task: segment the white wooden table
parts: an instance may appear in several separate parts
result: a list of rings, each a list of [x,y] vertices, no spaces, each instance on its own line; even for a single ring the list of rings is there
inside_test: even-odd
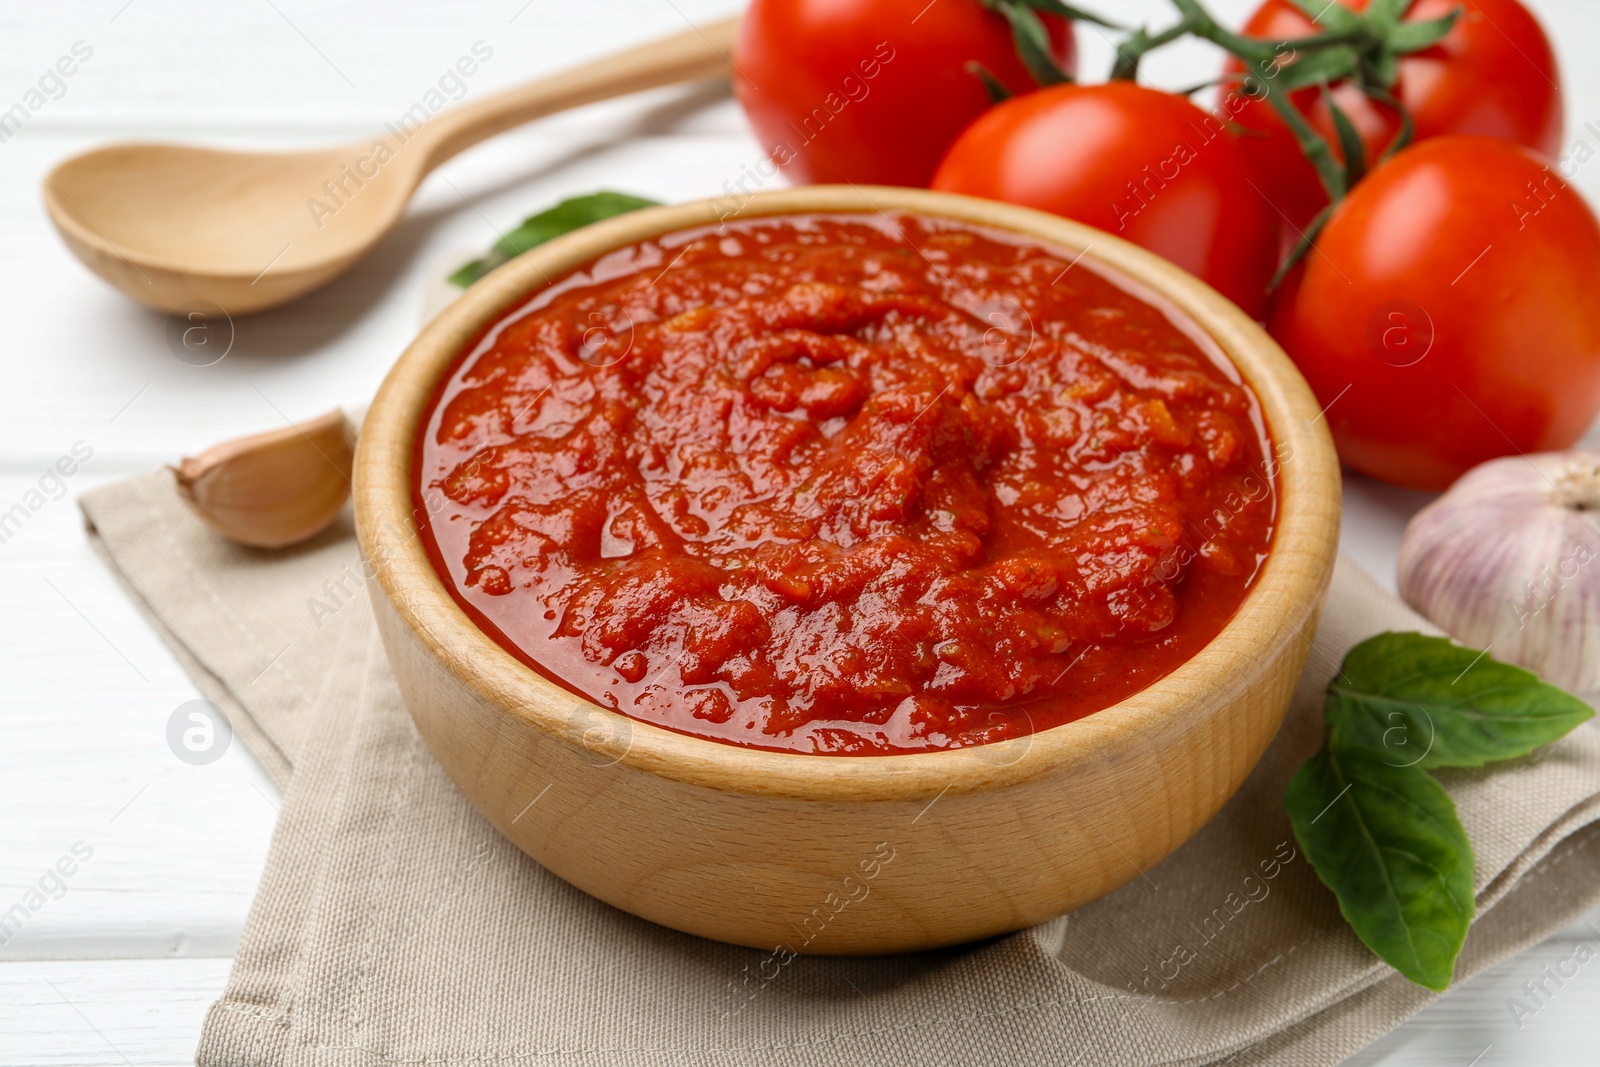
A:
[[[232,352],[214,367],[187,366],[169,352],[163,319],[131,304],[84,271],[56,240],[41,211],[36,188],[52,163],[104,140],[142,138],[285,147],[357,138],[406,109],[478,40],[494,52],[468,86],[469,96],[729,12],[729,0],[617,0],[570,5],[548,0],[329,5],[306,0],[103,0],[0,8],[0,111],[23,99],[61,55],[93,51],[0,148],[0,283],[8,341],[0,346],[0,511],[27,499],[47,467],[77,446],[93,455],[62,489],[46,478],[44,503],[0,547],[0,722],[0,913],[12,906],[63,854],[93,852],[0,950],[0,1065],[190,1063],[205,1009],[221,992],[266,853],[279,796],[241,744],[207,767],[176,760],[164,741],[168,715],[198,692],[85,544],[73,497],[91,487],[142,472],[219,439],[365,399],[416,329],[429,284],[525,215],[564,196],[607,187],[668,200],[714,195],[760,154],[727,92],[711,88],[666,91],[554,118],[488,143],[452,162],[426,183],[399,231],[345,279],[288,308],[239,321]],[[1505,1002],[1542,965],[1570,952],[1575,930],[1457,990],[1358,1060],[1393,1065],[1588,1061],[1600,1000],[1600,968],[1586,968],[1519,1031]],[[1571,134],[1600,116],[1600,70],[1588,62],[1600,25],[1592,0],[1535,0],[1564,57]],[[1355,480],[1346,487],[1345,550],[1390,583],[1399,531],[1422,497]],[[1204,80],[1216,61],[1198,46],[1153,59],[1147,77],[1170,86]],[[1087,72],[1106,69],[1110,48],[1095,29],[1079,29]],[[1101,5],[1126,20],[1166,21],[1160,0]],[[1576,179],[1600,203],[1600,164]],[[1230,0],[1216,9],[1237,19],[1248,4]]]

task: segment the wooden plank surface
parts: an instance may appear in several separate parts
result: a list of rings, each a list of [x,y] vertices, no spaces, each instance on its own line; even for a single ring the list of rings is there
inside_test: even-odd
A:
[[[98,1067],[103,1064],[169,1067],[192,1063],[203,1017],[225,982],[230,961],[223,958],[188,959],[88,960],[12,963],[0,968],[0,1062],[33,1064],[39,1067]]]
[[[263,861],[279,797],[242,745],[208,767],[187,766],[168,751],[163,730],[173,708],[199,694],[84,543],[73,495],[190,453],[218,439],[365,399],[417,328],[424,300],[441,275],[528,213],[562,196],[607,187],[672,200],[716,194],[761,157],[734,103],[716,87],[665,91],[553,118],[494,140],[451,162],[425,184],[401,228],[349,276],[292,307],[237,322],[228,358],[201,369],[174,358],[163,319],[133,306],[83,270],[53,236],[35,191],[54,162],[107,139],[156,138],[271,148],[360,137],[405,108],[478,39],[495,48],[468,96],[729,12],[722,0],[611,0],[578,5],[532,2],[315,5],[308,0],[222,6],[186,0],[8,5],[0,14],[0,110],[11,105],[77,40],[94,54],[0,151],[0,292],[5,292],[9,335],[0,360],[0,510],[23,498],[49,464],[78,444],[94,454],[0,549],[0,657],[9,683],[0,699],[0,901],[9,906],[75,845],[92,853],[0,952],[0,1064],[189,1063],[205,1009],[220,992]],[[1519,1030],[1505,1001],[1581,936],[1573,930],[1453,993],[1355,1062],[1393,1065],[1588,1061],[1600,995],[1600,964],[1588,966]],[[1389,583],[1399,530],[1425,498],[1354,479],[1346,486],[1345,550]],[[1587,60],[1600,16],[1585,0],[1536,1],[1564,57],[1572,141],[1600,116],[1600,68]],[[1174,86],[1208,78],[1216,60],[1197,45],[1152,59],[1149,79]],[[1080,29],[1085,70],[1103,71],[1111,51],[1097,30]],[[1114,5],[1123,20],[1168,21],[1160,0]],[[1589,163],[1574,180],[1600,200],[1600,164]],[[1250,5],[1232,0],[1213,6],[1235,19]]]

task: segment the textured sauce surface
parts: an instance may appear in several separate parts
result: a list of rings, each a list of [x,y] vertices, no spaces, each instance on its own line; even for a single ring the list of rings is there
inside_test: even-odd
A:
[[[1110,705],[1169,673],[1216,635],[1239,606],[1267,553],[1276,511],[1276,466],[1255,399],[1220,354],[1213,357],[1169,316],[1071,256],[1000,233],[915,216],[833,215],[752,220],[673,235],[612,253],[533,295],[468,348],[441,386],[416,448],[415,489],[425,545],[458,601],[485,631],[528,665],[571,690],[642,721],[738,745],[833,754],[904,752],[986,743],[1056,726]]]

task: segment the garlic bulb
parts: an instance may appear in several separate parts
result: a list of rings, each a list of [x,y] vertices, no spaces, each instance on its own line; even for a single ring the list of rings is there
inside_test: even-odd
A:
[[[1600,690],[1600,452],[1576,451],[1497,459],[1476,467],[1412,519],[1402,539],[1398,563],[1398,590],[1408,604],[1463,643],[1488,650],[1497,658],[1519,664],[1552,683],[1582,694]]]
[[[282,547],[308,539],[334,523],[351,491],[354,434],[344,415],[337,409],[314,420],[218,444],[195,457],[184,458],[174,470],[180,495],[201,520],[214,530],[235,541],[257,547]]]

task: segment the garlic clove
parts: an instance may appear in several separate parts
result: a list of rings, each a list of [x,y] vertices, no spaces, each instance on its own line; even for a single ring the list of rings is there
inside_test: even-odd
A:
[[[1402,539],[1397,569],[1398,590],[1405,601],[1458,640],[1533,671],[1549,682],[1579,693],[1600,693],[1600,452],[1576,451],[1496,459],[1471,470],[1411,520]]]
[[[210,528],[236,542],[256,547],[277,548],[304,541],[330,526],[337,518],[350,494],[354,455],[354,434],[342,411],[336,410],[307,422],[220,443],[194,457],[184,458],[174,470],[180,495],[196,515]]]

